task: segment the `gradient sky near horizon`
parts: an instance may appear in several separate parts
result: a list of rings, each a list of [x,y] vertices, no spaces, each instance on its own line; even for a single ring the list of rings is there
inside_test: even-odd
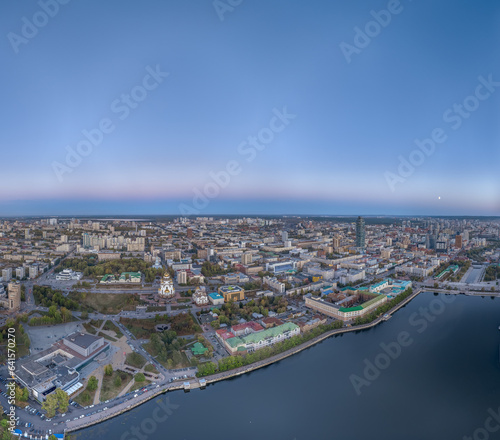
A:
[[[42,4],[56,1],[26,2],[6,0],[2,3],[0,48],[2,96],[0,141],[2,170],[0,174],[0,215],[184,214],[187,207],[197,214],[311,214],[500,215],[499,150],[500,58],[500,4],[494,0],[475,1],[453,0],[400,0],[399,13],[347,62],[340,43],[354,44],[356,26],[363,30],[374,19],[370,12],[387,9],[390,0],[337,1],[245,0],[219,15],[212,0],[170,1],[66,0],[38,31],[21,42],[12,35],[24,38],[31,22],[43,23]],[[77,165],[59,179],[54,171],[55,162],[66,166],[67,146],[74,148],[84,137],[81,131],[96,129],[103,117],[111,120],[115,129]],[[408,159],[415,147],[415,139],[429,138],[434,129],[442,128],[447,140],[391,190],[386,173],[397,175],[401,158]],[[113,102],[142,82],[148,65],[170,74],[123,119],[113,108]],[[237,150],[240,144],[268,127],[276,109],[285,109],[295,116],[253,159]],[[195,198],[230,161],[238,161],[240,171],[215,197]],[[456,127],[455,104],[471,104],[481,76],[499,83]]]

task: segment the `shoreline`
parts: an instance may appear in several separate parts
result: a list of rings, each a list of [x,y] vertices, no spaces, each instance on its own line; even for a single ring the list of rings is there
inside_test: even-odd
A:
[[[249,365],[225,372],[204,377],[207,384],[210,384],[236,377],[259,369],[275,363],[294,355],[315,345],[335,335],[356,331],[366,330],[375,326],[386,320],[382,315],[379,318],[369,323],[357,326],[331,330],[320,335],[298,346],[276,355]],[[83,423],[77,426],[65,428],[64,435],[84,429],[111,419],[131,410],[157,397],[170,391],[180,390],[184,389],[183,383],[179,383],[171,386],[167,385],[154,391],[151,395],[147,394],[144,398],[132,403],[126,402],[117,406],[115,411],[102,416],[96,420],[90,420],[84,422],[85,419],[92,419],[92,417],[86,417],[81,419]],[[419,288],[408,297],[385,314],[391,316],[411,301],[423,291],[434,291],[434,289]],[[192,389],[200,387],[197,379],[196,384]],[[75,421],[77,425],[79,420]]]

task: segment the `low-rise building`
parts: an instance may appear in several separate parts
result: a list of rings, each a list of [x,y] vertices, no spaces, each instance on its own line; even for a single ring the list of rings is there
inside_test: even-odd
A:
[[[117,279],[115,275],[109,274],[105,275],[101,278],[100,283],[104,284],[125,283],[140,283],[142,278],[141,272],[122,272]]]
[[[226,302],[233,301],[239,301],[244,300],[245,296],[244,293],[245,293],[244,289],[238,286],[230,285],[228,286],[221,286],[218,290],[220,294],[224,297],[224,301]]]
[[[211,293],[207,296],[209,297],[209,301],[215,306],[224,304],[224,297],[218,293],[214,292],[215,293]]]
[[[208,296],[206,292],[206,288],[204,287],[198,287],[192,296],[193,301],[194,301],[197,306],[201,306],[209,304],[209,301]]]
[[[239,324],[232,326],[231,330],[234,335],[237,336],[248,335],[246,334],[254,333],[260,331],[264,329],[260,324],[254,321],[250,321],[245,323]]]
[[[27,389],[31,397],[41,403],[45,400],[47,396],[59,388],[70,393],[72,389],[79,388],[80,375],[79,371],[87,365],[101,353],[109,348],[109,344],[101,337],[83,333],[73,333],[54,344],[49,348],[19,361],[14,372],[14,377],[17,382]]]
[[[309,297],[305,297],[305,305],[309,308],[329,316],[345,321],[351,320],[366,315],[387,301],[387,296],[382,294],[381,294],[358,306],[350,307],[339,307],[339,305],[326,301],[321,298]]]
[[[276,292],[281,294],[286,292],[285,291],[285,284],[281,282],[274,277],[264,277],[263,280],[263,284],[268,286]]]
[[[339,278],[340,283],[345,285],[350,283],[354,283],[358,281],[361,281],[365,279],[365,270],[348,270],[347,273],[340,275]]]
[[[79,280],[83,277],[81,272],[74,272],[73,270],[69,269],[64,269],[56,275],[56,280]]]
[[[382,291],[384,289],[389,286],[390,283],[388,279],[386,279],[384,280],[374,284],[369,287],[369,291],[372,293],[378,293]]]
[[[289,322],[282,325],[270,328],[257,332],[248,334],[245,336],[240,337],[236,336],[232,338],[225,339],[225,345],[232,354],[250,352],[269,346],[300,334],[300,327],[297,325]]]
[[[98,252],[98,260],[101,261],[106,261],[119,259],[121,258],[121,254],[120,253],[110,252]]]
[[[301,330],[301,332],[306,332],[311,330],[319,326],[320,325],[326,324],[327,320],[325,316],[321,315],[314,315],[310,320],[306,321],[305,322],[301,321],[297,323],[299,326]]]

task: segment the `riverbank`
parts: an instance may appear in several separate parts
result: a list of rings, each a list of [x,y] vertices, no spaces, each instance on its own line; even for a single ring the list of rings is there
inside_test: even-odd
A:
[[[328,331],[296,347],[258,362],[226,372],[220,373],[205,377],[206,383],[213,383],[241,375],[267,366],[296,354],[330,337],[340,334],[368,329],[377,325],[385,320],[384,315],[369,323],[352,327],[346,327]],[[144,393],[135,398],[100,413],[81,419],[70,421],[65,429],[65,434],[83,429],[110,419],[131,410],[136,407],[160,395],[169,391],[184,389],[183,383],[178,383],[174,384],[167,384],[149,392]],[[422,292],[422,289],[418,289],[386,313],[386,315],[392,315]],[[197,381],[190,381],[192,388],[199,388],[199,382]]]
[[[452,289],[432,288],[428,288],[424,287],[420,290],[427,292],[434,292],[438,293],[451,294],[460,295],[462,294],[470,296],[489,296],[500,297],[500,291],[498,290],[490,291],[492,290],[482,291],[478,290],[462,289]]]

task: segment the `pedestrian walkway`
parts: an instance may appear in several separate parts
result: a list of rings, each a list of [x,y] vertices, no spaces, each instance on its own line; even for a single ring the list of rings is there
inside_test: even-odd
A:
[[[98,381],[98,387],[95,394],[93,403],[94,405],[100,403],[99,397],[100,399],[100,393],[102,385],[104,369],[102,366],[97,370],[97,372],[95,375]]]
[[[132,379],[123,390],[119,393],[117,397],[121,397],[129,392],[130,388],[134,385],[135,381],[135,379],[133,376]]]

